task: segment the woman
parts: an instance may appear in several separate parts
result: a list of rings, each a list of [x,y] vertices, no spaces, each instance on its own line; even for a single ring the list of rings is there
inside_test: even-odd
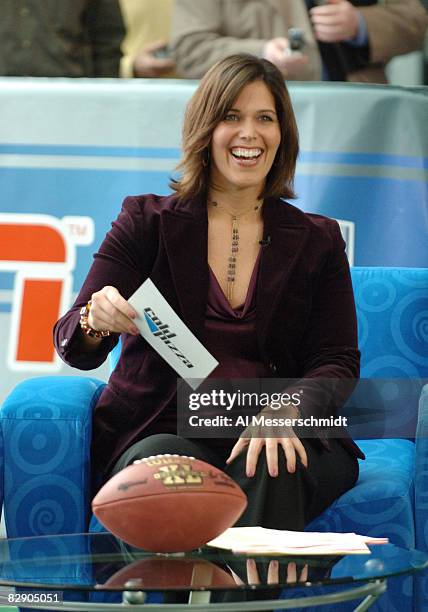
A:
[[[247,55],[234,55],[216,64],[203,78],[186,111],[183,130],[183,154],[180,180],[171,182],[175,193],[166,197],[151,195],[126,198],[121,212],[104,241],[73,307],[56,325],[54,334],[57,351],[67,363],[85,370],[100,366],[122,333],[123,346],[120,360],[94,410],[93,457],[94,474],[104,479],[139,458],[160,453],[191,454],[221,467],[244,488],[250,502],[238,524],[300,530],[357,481],[358,469],[357,456],[364,456],[349,438],[327,440],[317,431],[311,439],[301,439],[291,430],[282,437],[191,440],[176,437],[176,374],[139,334],[133,320],[136,314],[127,300],[148,276],[174,309],[219,362],[214,378],[258,378],[357,379],[359,372],[355,311],[349,269],[337,223],[321,216],[305,214],[280,198],[294,196],[292,187],[298,148],[297,129],[290,99],[280,72],[270,62]],[[305,408],[306,414],[323,416],[328,407],[314,397]]]

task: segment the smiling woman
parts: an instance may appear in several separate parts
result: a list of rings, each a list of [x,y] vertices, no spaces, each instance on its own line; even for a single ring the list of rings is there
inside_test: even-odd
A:
[[[220,363],[207,382],[208,388],[230,389],[229,379],[296,378],[322,382],[326,379],[345,380],[341,397],[330,397],[326,390],[304,396],[306,400],[283,415],[272,405],[257,405],[262,417],[299,416],[319,418],[334,416],[352,388],[348,380],[359,376],[355,307],[347,259],[337,222],[318,215],[306,214],[283,199],[294,197],[293,182],[298,149],[298,133],[289,95],[280,71],[268,61],[248,55],[234,55],[219,62],[205,75],[187,107],[183,129],[183,153],[180,178],[170,183],[175,193],[166,197],[147,195],[126,198],[121,212],[101,246],[85,282],[72,308],[55,326],[55,342],[62,359],[74,366],[89,370],[103,362],[122,334],[122,354],[94,410],[92,457],[94,487],[138,458],[165,453],[189,455],[216,465],[237,481],[248,497],[248,505],[238,524],[284,529],[301,529],[357,481],[360,451],[343,429],[336,428],[336,438],[321,430],[284,427],[274,432],[249,432],[226,439],[213,427],[210,438],[189,439],[177,435],[177,381],[172,369],[139,334],[134,324],[136,313],[127,300],[148,276],[190,329]],[[81,307],[84,311],[84,325],[79,324]],[[217,415],[214,402],[208,416]]]
[[[232,127],[228,124],[233,123],[235,138],[238,124],[240,136],[237,141],[228,145],[248,148],[248,138],[254,148],[254,138],[266,122],[270,127],[265,131],[277,138],[275,154],[270,160],[270,164],[264,162],[260,197],[294,197],[293,182],[298,150],[298,131],[290,98],[281,73],[267,60],[255,60],[254,56],[241,54],[230,57],[218,63],[207,72],[189,103],[186,110],[183,127],[183,157],[177,168],[183,172],[179,182],[173,181],[171,185],[182,200],[197,197],[206,193],[209,184],[213,179],[210,161],[217,134],[222,135],[220,144],[224,145],[224,137],[232,138]],[[250,129],[249,135],[241,132]],[[259,130],[255,129],[256,124],[260,125]],[[237,108],[243,104],[246,108]]]
[[[265,60],[254,61],[254,56],[236,55],[218,63],[206,74],[187,108],[183,128],[183,158],[178,167],[184,172],[180,181],[171,183],[182,201],[200,197],[208,203],[208,263],[217,283],[233,308],[244,304],[251,278],[256,268],[263,232],[262,208],[264,199],[272,196],[295,197],[292,186],[298,150],[298,133],[291,102],[281,74],[271,63]]]

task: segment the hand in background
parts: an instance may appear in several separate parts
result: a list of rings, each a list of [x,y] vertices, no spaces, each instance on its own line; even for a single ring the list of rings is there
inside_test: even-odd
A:
[[[279,68],[285,77],[291,79],[296,78],[304,67],[305,67],[309,60],[307,56],[299,52],[295,52],[291,53],[288,39],[286,38],[279,37],[269,40],[265,45],[263,51],[262,57],[270,61]]]
[[[161,40],[144,47],[135,58],[133,64],[133,68],[134,76],[146,78],[155,77],[161,77],[175,68],[175,64],[174,60],[168,57],[163,58],[157,57],[153,54],[157,51],[164,48],[167,44],[165,40]]]
[[[359,28],[359,11],[347,0],[329,0],[329,4],[315,7],[310,10],[310,16],[317,41],[328,43],[341,42],[355,38],[357,36]]]

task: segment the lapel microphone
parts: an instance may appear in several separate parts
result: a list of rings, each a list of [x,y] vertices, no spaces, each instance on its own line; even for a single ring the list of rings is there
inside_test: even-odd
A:
[[[271,239],[270,235],[265,238],[267,239],[263,239],[259,241],[259,243],[262,247],[266,247],[270,245],[271,243]]]

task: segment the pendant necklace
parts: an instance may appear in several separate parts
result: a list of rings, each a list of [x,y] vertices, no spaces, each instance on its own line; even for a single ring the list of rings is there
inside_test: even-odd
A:
[[[210,201],[210,203],[213,207],[223,211],[231,217],[231,242],[230,253],[228,259],[226,295],[229,302],[231,302],[233,297],[233,290],[235,281],[237,256],[239,251],[239,245],[240,237],[238,223],[239,219],[250,212],[258,211],[262,206],[263,202],[255,204],[238,214],[232,213],[226,208],[215,201]]]

